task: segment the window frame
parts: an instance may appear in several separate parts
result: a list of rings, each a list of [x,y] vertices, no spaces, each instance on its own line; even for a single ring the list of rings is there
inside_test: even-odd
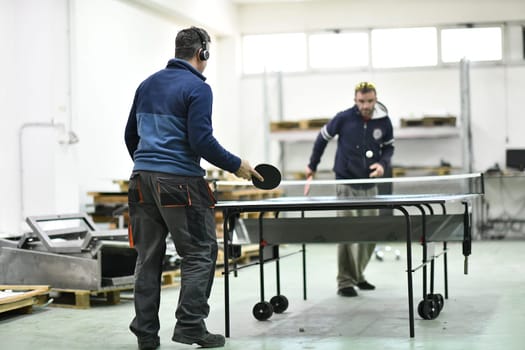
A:
[[[302,74],[332,72],[359,71],[411,70],[428,69],[437,69],[445,67],[452,67],[460,64],[460,61],[456,62],[444,62],[442,59],[442,31],[448,29],[475,28],[489,28],[498,27],[501,31],[501,59],[497,60],[472,60],[470,64],[484,66],[499,65],[506,62],[508,53],[507,50],[508,40],[507,36],[508,23],[496,22],[494,23],[486,23],[462,25],[453,24],[447,25],[404,26],[396,27],[353,28],[343,29],[334,29],[323,31],[318,30],[314,31],[296,32],[298,31],[288,32],[266,33],[241,35],[241,43],[244,36],[253,35],[272,35],[302,33],[305,39],[305,47],[306,65],[305,70],[293,71],[287,71],[281,72],[287,74]],[[411,28],[436,28],[436,47],[437,62],[433,65],[429,65],[398,67],[373,67],[372,40],[372,31],[376,29],[409,29]],[[310,60],[310,36],[330,32],[339,33],[367,33],[368,39],[368,64],[364,66],[330,67],[312,67]],[[255,76],[265,74],[264,72],[260,73],[246,73],[244,70],[244,46],[241,44],[241,49],[242,65],[241,72],[242,76]],[[521,62],[525,63],[525,56]],[[525,23],[521,26],[525,27]]]

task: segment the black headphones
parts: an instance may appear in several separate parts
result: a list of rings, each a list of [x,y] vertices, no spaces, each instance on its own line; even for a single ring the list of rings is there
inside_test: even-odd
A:
[[[205,61],[209,59],[210,54],[207,47],[207,42],[201,33],[200,30],[194,27],[190,28],[195,32],[197,33],[201,42],[201,48],[199,54],[199,58],[201,61]]]

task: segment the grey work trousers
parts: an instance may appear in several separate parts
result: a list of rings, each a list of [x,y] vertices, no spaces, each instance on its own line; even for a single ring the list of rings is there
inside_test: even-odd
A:
[[[340,243],[338,246],[338,270],[337,279],[338,289],[349,287],[353,287],[359,283],[365,281],[364,271],[374,251],[376,243]],[[340,185],[336,185],[337,196],[346,198],[351,197],[358,197],[373,196],[377,195],[378,191],[376,186],[368,189],[357,189],[345,184]],[[337,216],[352,216],[379,215],[379,209],[360,209],[358,210],[337,210]]]
[[[200,337],[207,332],[204,320],[209,314],[208,302],[214,277],[218,248],[215,229],[214,210],[215,199],[204,178],[180,176],[162,173],[139,171],[133,173],[130,179],[128,197],[129,205],[131,238],[138,255],[135,270],[135,285],[134,294],[135,316],[130,325],[130,329],[141,342],[157,338],[160,327],[159,315],[162,267],[166,249],[167,233],[171,234],[178,255],[182,258],[181,267],[181,285],[178,303],[175,314],[177,320],[174,332],[193,337]]]

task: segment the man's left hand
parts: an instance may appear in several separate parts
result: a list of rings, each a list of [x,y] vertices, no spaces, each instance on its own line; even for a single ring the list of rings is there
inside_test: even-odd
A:
[[[379,163],[375,163],[371,165],[370,166],[369,168],[371,171],[369,176],[372,178],[378,177],[382,177],[384,173],[384,169],[382,165]]]

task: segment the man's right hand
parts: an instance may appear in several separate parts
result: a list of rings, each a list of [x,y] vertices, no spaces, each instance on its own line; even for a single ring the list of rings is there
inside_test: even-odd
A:
[[[241,164],[239,168],[234,174],[238,177],[248,180],[252,180],[252,177],[255,177],[262,182],[264,179],[256,170],[252,168],[248,161],[244,160],[241,160]]]
[[[313,178],[315,174],[315,171],[312,170],[307,166],[305,171],[306,179],[311,178]]]

